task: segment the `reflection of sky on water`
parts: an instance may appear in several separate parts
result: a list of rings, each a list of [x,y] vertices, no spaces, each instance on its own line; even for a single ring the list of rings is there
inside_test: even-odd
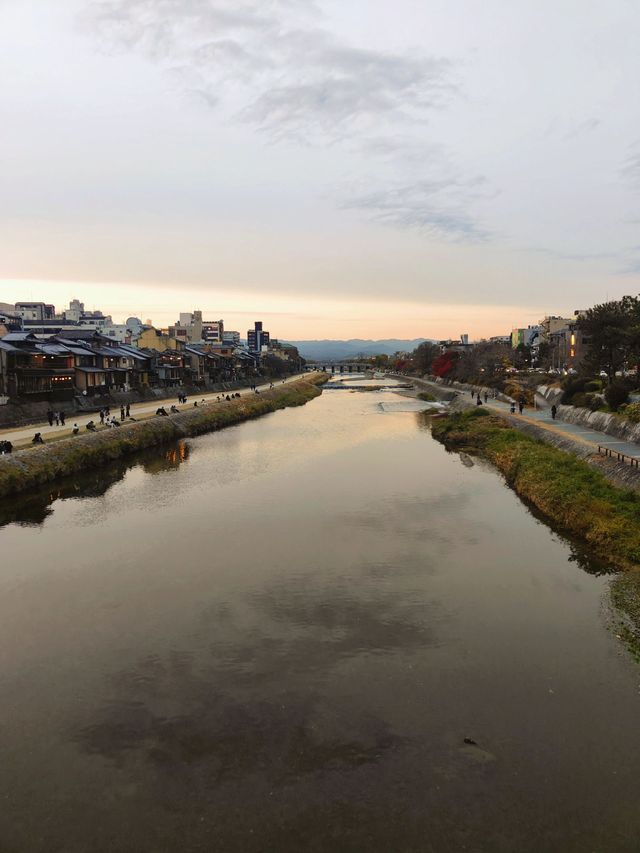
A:
[[[57,495],[36,529],[9,524],[0,533],[5,550],[16,558],[0,572],[0,672],[5,700],[0,715],[0,795],[13,807],[0,814],[0,837],[8,849],[35,851],[238,851],[415,850],[454,850],[626,850],[613,833],[622,815],[631,833],[640,831],[635,783],[640,765],[630,745],[638,732],[636,683],[600,618],[604,581],[577,570],[568,544],[540,524],[491,469],[474,459],[469,468],[430,439],[425,415],[376,413],[373,394],[336,393],[282,412],[141,458],[135,468],[114,467],[83,489]],[[478,748],[464,745],[466,735],[478,741]]]

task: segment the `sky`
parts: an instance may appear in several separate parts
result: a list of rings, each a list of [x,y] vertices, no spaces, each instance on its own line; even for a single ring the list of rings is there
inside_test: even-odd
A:
[[[242,332],[257,318],[282,339],[489,336],[535,322],[546,314],[563,314],[640,289],[640,5],[627,0],[320,0],[0,0],[0,303],[34,298],[61,306],[76,297],[121,321],[132,314],[164,326],[196,307]]]

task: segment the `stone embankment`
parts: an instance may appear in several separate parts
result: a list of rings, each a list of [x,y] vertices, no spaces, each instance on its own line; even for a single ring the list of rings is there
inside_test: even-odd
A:
[[[322,374],[312,374],[301,379],[256,395],[196,408],[165,417],[158,416],[140,422],[126,423],[116,429],[105,429],[95,433],[86,433],[53,443],[30,448],[0,457],[0,498],[28,489],[92,468],[103,465],[140,450],[227,427],[286,407],[303,405],[321,394],[321,385],[329,378]]]
[[[625,441],[640,444],[640,424],[631,422],[615,414],[597,411],[593,412],[590,409],[559,404],[559,399],[562,395],[561,389],[550,388],[546,386],[539,386],[538,392],[545,400],[554,402],[557,407],[557,417],[564,421],[608,434]]]

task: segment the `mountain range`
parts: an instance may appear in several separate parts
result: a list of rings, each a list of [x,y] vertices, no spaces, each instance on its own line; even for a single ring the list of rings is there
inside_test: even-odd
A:
[[[410,352],[427,339],[420,338],[411,340],[395,339],[373,340],[358,339],[342,340],[319,340],[287,341],[297,347],[302,357],[311,360],[333,359],[338,360],[363,356],[367,357],[381,354],[392,355],[399,351]]]

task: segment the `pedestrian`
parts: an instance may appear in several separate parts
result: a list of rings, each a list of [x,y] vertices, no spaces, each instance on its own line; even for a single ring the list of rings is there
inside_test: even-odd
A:
[[[484,396],[484,400],[485,404],[487,403],[488,399],[488,393],[485,389]]]
[[[551,407],[551,415],[553,420],[555,420],[556,419],[557,409],[556,405],[554,403]]]
[[[47,419],[50,427],[54,426],[53,425],[54,415],[53,411],[49,408],[47,412]]]
[[[79,427],[77,423],[74,423],[72,431],[73,436],[74,435],[78,435],[80,430],[79,431]]]
[[[55,422],[56,422],[56,426],[59,426],[60,424],[60,413],[56,411],[54,414]]]
[[[103,409],[100,409],[99,411],[99,415],[101,424],[104,424],[105,415]]]
[[[65,413],[62,411],[60,411],[59,416],[60,420],[60,424],[63,426],[65,426],[65,422],[66,418]]]
[[[476,403],[477,405],[481,405],[482,403],[480,395],[480,393],[477,393]]]
[[[511,401],[510,408],[510,412],[511,414],[515,414],[515,401]]]
[[[127,418],[130,417],[130,405],[128,402],[126,405],[126,416]]]
[[[519,414],[521,414],[522,415],[524,407],[524,403],[523,399],[520,399],[518,405],[519,410]]]
[[[121,404],[120,409],[120,420],[123,421],[124,421],[125,417],[125,409],[123,404]]]

